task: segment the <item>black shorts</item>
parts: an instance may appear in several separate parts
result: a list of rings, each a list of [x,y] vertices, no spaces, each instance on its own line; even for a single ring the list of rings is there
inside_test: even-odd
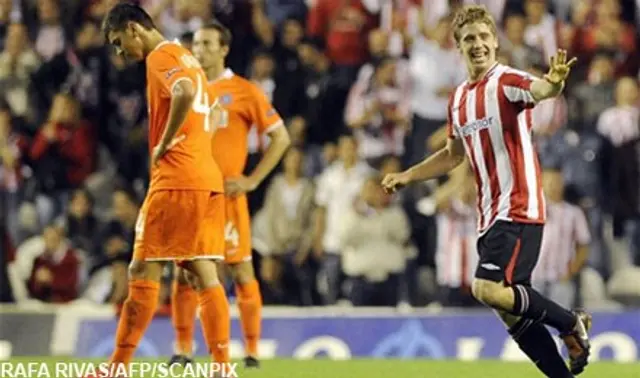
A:
[[[531,286],[531,277],[539,257],[544,225],[538,224],[530,224],[504,221],[498,220],[483,236],[478,239],[477,248],[479,259],[475,277],[496,282],[503,282],[507,285],[519,284]]]

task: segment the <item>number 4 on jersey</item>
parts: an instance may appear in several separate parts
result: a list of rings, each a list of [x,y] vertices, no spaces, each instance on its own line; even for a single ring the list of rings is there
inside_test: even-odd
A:
[[[237,229],[232,222],[227,222],[226,226],[225,227],[225,241],[229,243],[235,248],[239,246],[239,235]]]
[[[197,74],[196,93],[192,107],[193,111],[199,114],[203,114],[205,118],[204,123],[204,130],[207,132],[211,132],[220,127],[226,127],[228,115],[227,111],[221,106],[217,100],[212,104],[210,104],[208,94],[205,85],[207,81],[205,77],[200,73]],[[184,65],[190,68],[199,69],[201,68],[200,63],[191,55],[184,54],[181,58]]]

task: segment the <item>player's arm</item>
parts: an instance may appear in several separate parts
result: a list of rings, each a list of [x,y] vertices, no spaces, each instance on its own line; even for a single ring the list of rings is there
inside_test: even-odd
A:
[[[576,57],[568,61],[567,60],[566,51],[562,50],[558,50],[557,55],[550,58],[549,72],[541,79],[534,79],[530,87],[531,94],[537,102],[558,96],[563,90],[565,85],[565,81],[569,74],[571,68],[577,61]]]
[[[464,161],[465,155],[463,143],[461,139],[457,138],[448,138],[446,146],[420,163],[410,168],[406,171],[410,182],[422,181],[438,177],[443,175],[454,169]]]
[[[165,151],[170,147],[178,131],[184,122],[192,106],[195,96],[195,89],[193,83],[190,79],[184,78],[175,82],[171,88],[171,97],[169,114],[167,123],[160,141],[159,149]]]
[[[249,179],[252,184],[254,189],[262,183],[267,176],[273,171],[278,164],[291,143],[290,137],[282,119],[259,88],[253,86],[251,117],[253,122],[258,128],[261,133],[266,133],[270,140],[269,144],[261,159],[249,176]]]

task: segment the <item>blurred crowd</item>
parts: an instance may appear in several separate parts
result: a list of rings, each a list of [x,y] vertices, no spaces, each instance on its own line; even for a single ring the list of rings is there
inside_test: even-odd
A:
[[[415,185],[394,196],[385,195],[379,184],[380,174],[395,172],[417,162],[445,143],[446,104],[450,92],[465,79],[465,68],[450,35],[451,13],[467,3],[485,4],[499,24],[500,61],[539,76],[558,47],[580,60],[562,97],[539,104],[533,112],[534,132],[543,167],[549,219],[534,285],[566,305],[614,308],[640,304],[640,99],[638,95],[640,7],[630,0],[141,0],[165,36],[189,46],[194,30],[215,18],[230,28],[234,36],[227,66],[261,86],[285,120],[293,143],[277,172],[249,196],[253,225],[254,260],[266,303],[306,306],[347,302],[355,306],[476,306],[469,289],[475,263],[475,192],[467,164],[441,179]],[[3,301],[64,303],[78,300],[118,304],[127,296],[126,267],[131,257],[136,216],[148,182],[144,64],[128,65],[104,44],[99,22],[115,0],[0,0],[0,188],[2,195],[2,263],[0,267],[0,293]],[[248,172],[255,166],[268,139],[251,133]]]

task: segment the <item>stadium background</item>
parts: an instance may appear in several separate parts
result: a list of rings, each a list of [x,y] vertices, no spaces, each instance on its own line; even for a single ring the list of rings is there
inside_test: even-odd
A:
[[[254,0],[176,1],[143,1],[167,37],[189,42],[189,34],[214,16],[230,27],[234,36],[228,67],[260,84],[285,119],[295,146],[302,151],[250,196],[254,224],[255,261],[266,304],[262,349],[264,357],[414,357],[523,360],[493,314],[472,307],[461,266],[436,257],[439,236],[434,201],[440,181],[412,187],[391,201],[383,201],[374,188],[360,190],[370,169],[391,172],[418,160],[441,143],[446,95],[465,73],[449,37],[447,14],[464,0]],[[115,1],[0,0],[0,178],[2,194],[2,247],[0,279],[0,360],[16,356],[58,356],[105,357],[111,349],[118,305],[126,294],[125,274],[137,208],[146,186],[147,166],[143,65],[127,66],[103,45],[98,20]],[[486,5],[500,22],[501,60],[532,73],[544,72],[547,57],[561,46],[580,59],[562,98],[540,105],[533,118],[543,166],[563,172],[566,200],[583,208],[591,233],[588,264],[578,272],[545,284],[569,286],[575,303],[595,311],[594,355],[617,361],[637,361],[640,342],[640,172],[638,98],[638,7],[634,1],[601,0],[551,1],[476,0]],[[341,211],[360,200],[394,211],[394,219],[371,216],[348,251],[336,246],[337,236],[314,234],[314,208],[324,206],[335,234],[344,229]],[[165,305],[160,311],[139,351],[142,357],[171,355],[172,332]],[[248,170],[257,161],[268,140],[252,135]],[[232,351],[241,353],[239,328],[234,319]],[[339,168],[352,159],[363,169],[348,175]],[[390,224],[398,228],[401,241],[383,235]],[[350,129],[358,147],[342,137]],[[283,177],[292,178],[292,188],[283,188]]]

